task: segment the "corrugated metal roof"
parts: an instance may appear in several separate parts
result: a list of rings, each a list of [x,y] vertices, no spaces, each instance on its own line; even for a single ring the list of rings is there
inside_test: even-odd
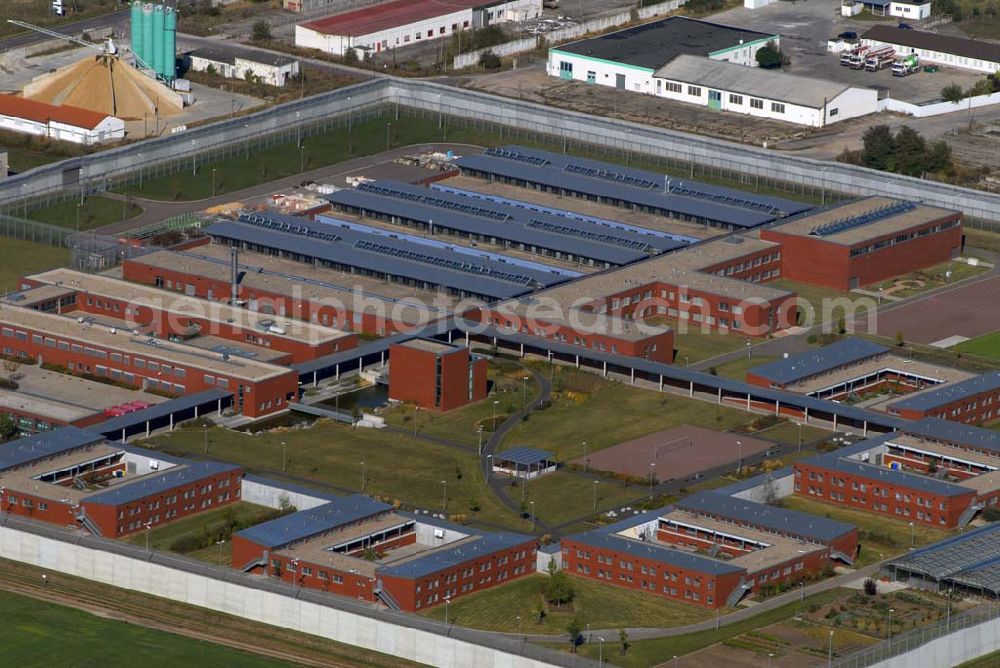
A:
[[[962,447],[970,448],[979,450],[1000,451],[1000,432],[938,418],[926,418],[906,425],[901,430],[906,433],[926,438],[930,440],[939,440]]]
[[[461,545],[441,548],[395,565],[378,567],[375,572],[379,576],[390,576],[410,579],[426,576],[469,561],[491,557],[497,551],[513,548],[519,545],[530,543],[536,540],[531,536],[501,532],[476,535],[472,541],[462,541]]]
[[[740,499],[714,492],[700,492],[676,502],[676,507],[700,514],[708,514],[737,523],[745,523],[762,529],[823,543],[828,543],[852,531],[855,527],[850,524],[801,512]]]
[[[1000,523],[992,523],[917,549],[889,561],[887,565],[927,575],[935,579],[967,579],[981,569],[995,570],[996,563],[1000,556]],[[989,587],[996,591],[1000,588],[1000,582],[992,581]]]
[[[167,492],[180,486],[193,483],[211,476],[242,468],[237,465],[218,462],[195,462],[181,465],[161,473],[144,476],[131,483],[127,482],[83,498],[85,504],[105,505],[118,505],[134,501],[152,495]]]
[[[365,495],[353,494],[310,509],[300,511],[245,529],[235,535],[273,550],[335,529],[341,526],[375,515],[393,510],[392,506],[375,500]]]
[[[938,407],[981,393],[1000,390],[1000,370],[986,373],[967,380],[946,385],[942,387],[914,394],[892,403],[888,407],[895,410],[932,410]]]
[[[798,382],[819,374],[889,352],[889,348],[863,339],[851,337],[808,352],[797,354],[765,364],[750,368],[748,372],[782,385]]]
[[[46,432],[42,432],[6,443],[0,445],[0,471],[23,466],[44,459],[104,441],[104,436],[72,426],[67,426]]]
[[[524,466],[528,466],[550,461],[554,461],[554,454],[551,452],[524,446],[520,446],[494,454],[494,460],[501,461],[512,462]]]
[[[120,436],[121,431],[149,421],[153,421],[167,417],[171,414],[192,409],[197,406],[202,406],[215,404],[221,399],[226,399],[232,396],[232,392],[228,392],[216,389],[212,389],[186,395],[169,400],[132,413],[109,419],[94,425],[87,427],[87,431],[105,435],[109,438],[113,439]]]

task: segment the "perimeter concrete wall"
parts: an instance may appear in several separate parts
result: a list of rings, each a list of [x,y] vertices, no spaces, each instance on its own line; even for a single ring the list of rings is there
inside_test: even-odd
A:
[[[292,489],[287,489],[274,484],[269,484],[251,479],[245,478],[242,482],[242,500],[248,502],[276,509],[282,507],[283,499],[299,510],[307,510],[329,502],[329,498],[319,495],[312,495],[305,491]]]
[[[963,629],[932,641],[911,651],[871,665],[880,668],[912,668],[922,666],[956,666],[980,657],[1000,650],[1000,623],[995,618],[974,626]]]
[[[171,558],[167,555],[147,555],[140,557],[119,553],[129,548],[113,545],[114,553],[87,544],[90,540],[63,533],[63,539],[47,535],[44,528],[16,529],[17,520],[9,517],[6,525],[0,527],[0,556],[90,580],[190,604],[267,624],[279,626],[430,665],[455,667],[538,668],[551,664],[456,638],[449,635],[395,624],[374,614],[364,615],[302,599],[307,593],[284,586],[287,592],[262,590],[243,583],[248,577],[214,568],[204,575],[190,570],[202,567],[177,558],[178,567],[158,562]]]
[[[781,477],[777,477],[770,480],[763,480],[759,485],[743,490],[732,495],[733,497],[751,501],[758,503],[769,503],[775,500],[791,496],[794,492],[794,474]]]

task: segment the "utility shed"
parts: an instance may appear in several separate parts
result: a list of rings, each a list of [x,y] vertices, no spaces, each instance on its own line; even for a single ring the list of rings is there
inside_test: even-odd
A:
[[[877,112],[879,92],[872,88],[857,87],[842,83],[788,74],[780,71],[741,66],[731,63],[693,55],[681,55],[656,71],[654,95],[703,106],[719,111],[726,111],[814,127],[822,127],[831,123]]]

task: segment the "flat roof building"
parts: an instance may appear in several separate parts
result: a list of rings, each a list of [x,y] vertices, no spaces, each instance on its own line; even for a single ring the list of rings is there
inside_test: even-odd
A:
[[[243,79],[253,78],[267,85],[282,87],[299,74],[299,61],[294,58],[263,51],[215,44],[211,46],[196,49],[186,54],[190,69],[201,72],[213,71],[224,78]]]
[[[125,122],[116,117],[72,106],[55,105],[9,94],[0,94],[0,130],[2,130],[84,145],[92,145],[122,140],[125,136]]]
[[[487,398],[487,360],[480,356],[471,354],[467,347],[453,345],[429,339],[416,338],[392,345],[389,352],[389,400],[412,403],[423,409],[437,411],[448,411]]]
[[[877,47],[892,46],[898,55],[916,54],[922,62],[933,63],[992,74],[1000,69],[1000,44],[990,41],[959,37],[886,25],[875,25],[860,36],[864,44]]]
[[[836,370],[854,366],[864,361],[883,356],[889,352],[889,348],[864,339],[851,337],[802,353],[794,354],[779,360],[753,367],[747,373],[747,381],[760,386],[784,389],[790,385],[803,382],[809,379],[828,374]]]
[[[971,424],[979,424],[990,421],[1000,416],[1000,371],[992,371],[958,382],[926,390],[903,398],[888,405],[887,410],[890,414],[913,420],[932,417]]]
[[[667,18],[551,48],[549,52],[547,71],[550,76],[608,86],[627,91],[654,94],[654,73],[681,55],[693,55],[755,67],[757,51],[769,42],[780,44],[780,36],[681,16]]]

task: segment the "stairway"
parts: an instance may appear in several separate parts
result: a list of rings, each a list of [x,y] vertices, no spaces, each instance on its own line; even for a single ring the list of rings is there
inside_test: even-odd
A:
[[[99,537],[103,535],[100,529],[86,514],[85,509],[81,508],[77,512],[76,517],[77,521],[93,535]]]
[[[384,589],[378,588],[375,592],[375,596],[385,604],[390,609],[396,611],[400,611],[401,609],[397,601],[386,591]]]
[[[972,519],[975,514],[984,507],[984,503],[978,502],[972,504],[963,512],[958,521],[958,527],[965,527]]]
[[[744,578],[736,588],[730,594],[726,601],[726,607],[733,608],[736,606],[745,594],[752,587],[752,581],[749,581]]]

